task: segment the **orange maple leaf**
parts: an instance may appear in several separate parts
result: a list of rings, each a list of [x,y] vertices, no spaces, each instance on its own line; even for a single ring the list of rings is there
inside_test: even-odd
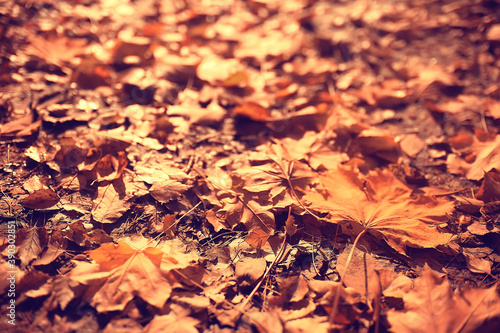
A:
[[[488,289],[472,289],[453,292],[447,279],[441,278],[426,266],[422,276],[411,282],[413,288],[403,292],[402,297],[404,304],[404,310],[389,310],[387,317],[393,332],[427,332],[431,333],[450,332],[477,332],[480,327],[489,327],[484,323],[488,321],[493,325],[498,322],[500,315],[500,299],[496,290],[496,285]]]
[[[444,199],[424,196],[416,199],[411,197],[412,190],[397,179],[393,174],[386,170],[374,172],[364,179],[354,172],[349,170],[340,168],[335,172],[323,174],[319,178],[325,189],[326,198],[321,193],[309,192],[302,198],[310,202],[310,209],[329,214],[328,218],[333,222],[341,223],[346,233],[357,235],[366,231],[376,237],[384,239],[389,245],[403,255],[407,246],[419,248],[431,248],[445,244],[453,238],[452,234],[441,232],[435,227],[446,219],[446,214],[451,213],[454,207],[453,203]]]
[[[70,273],[71,279],[85,285],[92,285],[97,291],[93,297],[92,304],[101,312],[123,310],[129,301],[136,295],[152,305],[161,308],[170,296],[173,288],[181,286],[171,270],[183,269],[192,266],[197,259],[197,255],[193,253],[184,253],[180,249],[182,245],[179,240],[170,240],[165,243],[162,249],[153,247],[143,236],[134,238],[126,238],[115,244],[103,244],[100,248],[87,252],[93,263],[75,262],[76,266]]]
[[[486,133],[478,131],[475,137],[464,135],[457,136],[449,141],[459,154],[450,154],[447,160],[448,170],[453,173],[466,175],[467,179],[478,180],[483,179],[484,173],[496,168],[500,165],[500,134],[493,137]]]

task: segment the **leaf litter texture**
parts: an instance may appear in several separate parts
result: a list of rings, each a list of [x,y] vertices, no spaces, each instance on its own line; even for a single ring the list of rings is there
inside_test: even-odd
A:
[[[121,26],[124,20],[141,25],[141,14],[158,11],[164,22],[147,24],[135,37],[121,32],[116,41],[95,39],[99,45],[70,37],[36,37],[30,34],[27,53],[75,74],[71,80],[83,89],[110,86],[115,77],[124,85],[123,94],[131,94],[130,89],[146,92],[156,85],[147,67],[154,63],[154,77],[172,80],[184,87],[183,76],[198,77],[204,84],[202,93],[187,87],[184,91],[172,90],[172,94],[195,93],[192,100],[180,96],[177,105],[169,105],[166,110],[150,108],[142,121],[136,105],[131,105],[121,114],[107,113],[104,106],[99,107],[101,116],[95,118],[94,106],[86,112],[73,112],[43,107],[37,109],[44,122],[90,121],[89,126],[104,130],[109,126],[131,123],[129,130],[109,131],[108,135],[134,145],[125,150],[128,155],[138,142],[147,148],[167,151],[174,141],[181,156],[187,146],[178,141],[189,131],[195,132],[201,124],[217,125],[226,117],[244,118],[239,127],[246,127],[248,118],[281,135],[291,128],[321,129],[323,125],[308,127],[303,124],[308,120],[320,123],[323,118],[315,115],[328,103],[338,103],[334,120],[338,125],[329,127],[330,136],[321,139],[311,132],[300,139],[283,138],[294,158],[272,161],[251,161],[243,167],[221,163],[231,183],[224,185],[225,177],[218,181],[207,171],[209,183],[217,188],[198,194],[205,205],[206,218],[217,232],[243,225],[250,235],[245,239],[260,248],[281,225],[278,215],[292,206],[298,225],[286,222],[288,235],[301,234],[303,219],[297,215],[310,215],[305,206],[341,226],[345,233],[356,235],[365,231],[385,241],[403,255],[407,246],[431,248],[447,243],[453,236],[438,229],[453,208],[452,202],[429,196],[412,196],[412,191],[387,171],[373,171],[367,177],[341,168],[338,173],[328,172],[316,178],[299,163],[305,162],[316,171],[336,169],[340,163],[367,155],[398,163],[398,146],[392,135],[380,135],[358,122],[363,116],[352,103],[358,99],[372,107],[403,103],[414,94],[428,96],[437,83],[447,86],[461,85],[447,67],[398,61],[391,43],[416,27],[423,31],[446,24],[447,15],[459,12],[460,6],[445,10],[438,18],[431,9],[426,20],[408,19],[407,15],[420,14],[420,8],[404,4],[398,7],[356,1],[339,7],[320,2],[248,2],[250,11],[236,1],[214,7],[188,0],[185,8],[165,2],[157,7],[140,5],[134,8],[126,2],[117,7],[107,2],[104,7],[97,2],[73,8],[65,20],[72,23],[71,15],[87,19],[93,11],[92,22],[110,21]],[[135,295],[158,307],[165,299],[139,290],[139,284],[149,285],[155,290],[162,286],[169,292],[180,283],[174,270],[198,267],[175,268],[180,258],[163,249],[126,238],[86,253],[94,261],[89,264],[75,261],[76,269],[69,275],[77,281],[77,271],[83,272],[82,283],[94,289],[93,304],[98,305],[107,297],[99,311],[126,307],[116,304],[121,299],[126,303]],[[128,166],[124,154],[116,156],[102,153],[97,160],[77,166],[87,184],[97,187],[90,213],[95,224],[116,222],[132,208],[138,208],[133,200],[148,193],[159,203],[158,207],[172,207],[182,199],[191,207],[185,196],[190,194],[191,183],[175,177],[167,162],[154,165],[150,162]],[[462,171],[469,179],[480,180],[484,172],[498,165],[498,139],[489,143],[483,141],[470,151],[459,156],[465,166]],[[359,61],[357,53],[362,52],[374,56],[387,52],[393,70],[410,80],[405,85],[380,73],[373,73]],[[19,254],[22,264],[38,261],[44,246],[35,242],[42,238],[40,230],[32,229],[21,246]],[[1,126],[2,137],[15,135],[20,140],[37,129],[41,122],[30,125],[31,114],[26,119]],[[148,326],[149,331],[171,330],[182,322],[171,310],[170,314],[155,317]],[[399,141],[402,150],[413,158],[426,148],[416,135]],[[365,47],[370,35],[358,35],[364,25],[389,34]],[[351,144],[349,150],[336,151],[329,143],[335,139],[334,133]],[[328,325],[319,318],[303,318],[303,330]],[[281,321],[270,311],[254,313],[274,323],[271,327],[282,328]],[[498,41],[498,24],[486,28],[488,39]],[[151,188],[125,178],[131,169]],[[326,91],[326,78],[335,78],[329,93],[315,93],[317,87]],[[82,246],[90,240],[86,232],[71,241]],[[315,44],[320,53],[333,47],[326,58],[318,58],[310,44]],[[342,119],[339,109],[352,109],[353,119]],[[306,295],[306,291],[294,294],[290,301],[299,303]],[[216,47],[197,47],[205,39],[216,42]],[[170,98],[159,98],[168,90],[155,95],[155,101],[174,103]],[[123,65],[138,66],[125,75],[120,74]],[[172,84],[158,79],[158,92]],[[278,115],[286,99],[285,109],[295,110],[285,115]],[[224,51],[223,43],[228,41],[236,47]],[[102,58],[102,45],[113,45]],[[92,61],[87,51],[91,49],[99,57]],[[165,215],[164,224],[174,223],[171,215]],[[289,124],[288,130],[278,130],[282,122]],[[239,96],[237,87],[242,90],[253,95]],[[82,64],[76,67],[75,57],[82,57]],[[182,45],[182,56],[176,56],[178,45]],[[300,330],[291,321],[286,328]],[[330,299],[321,302],[327,307],[331,305]],[[204,162],[208,168],[212,162],[208,157]],[[55,75],[49,75],[47,81],[56,80]],[[339,21],[339,14],[342,10],[346,15]],[[187,317],[186,321],[195,324],[196,320]],[[342,24],[353,19],[357,24]],[[147,97],[136,100],[146,104]],[[299,318],[293,312],[287,318]],[[343,60],[337,57],[339,47]],[[287,15],[274,15],[275,11]]]
[[[360,176],[357,172],[344,168],[340,168],[335,172],[325,173],[318,177],[323,189],[319,192],[310,192],[302,197],[310,203],[309,208],[319,212],[328,214],[327,219],[332,222],[341,224],[347,234],[357,235],[365,229],[372,235],[386,241],[388,245],[401,254],[406,255],[406,246],[417,248],[432,248],[449,243],[454,238],[452,234],[440,231],[437,226],[447,221],[447,215],[453,211],[454,203],[445,199],[427,196],[412,197],[412,190],[400,181],[389,170],[381,170],[373,171],[366,177]]]

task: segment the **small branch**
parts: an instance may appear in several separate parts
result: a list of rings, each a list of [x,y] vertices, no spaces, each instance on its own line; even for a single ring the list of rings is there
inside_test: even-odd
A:
[[[167,228],[154,238],[149,241],[148,244],[151,243],[156,240],[160,237],[177,224],[186,216],[199,206],[202,202],[203,201],[200,201],[194,206],[184,214],[180,217],[173,223]],[[159,242],[155,245],[155,247],[158,246]]]
[[[238,310],[242,313],[244,313],[244,309],[248,303],[252,298],[258,290],[263,282],[274,266],[277,262],[281,261],[282,257],[285,252],[286,244],[286,237],[285,235],[281,246],[274,260],[270,266],[268,268],[248,297],[241,303],[239,308]]]

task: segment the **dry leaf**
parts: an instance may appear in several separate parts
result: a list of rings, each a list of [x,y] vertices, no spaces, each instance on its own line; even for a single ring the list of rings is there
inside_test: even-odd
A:
[[[270,111],[259,104],[253,102],[249,102],[236,106],[232,112],[236,115],[243,116],[252,120],[256,121],[260,121],[262,122],[270,120],[271,116]]]
[[[403,137],[403,138],[399,143],[402,151],[411,157],[416,157],[426,146],[425,144],[420,137],[416,134],[408,134]]]
[[[123,200],[125,189],[123,188],[125,185],[115,180],[114,182],[102,187],[98,187],[96,198],[93,200],[92,215],[93,219],[102,223],[113,223],[129,209],[130,203]]]
[[[157,308],[161,308],[170,295],[173,288],[180,284],[171,272],[174,269],[182,269],[190,267],[198,259],[194,253],[186,254],[180,251],[178,240],[167,241],[161,249],[155,247],[142,237],[124,238],[116,244],[104,244],[100,248],[87,252],[93,263],[75,262],[76,266],[70,273],[71,279],[82,284],[96,287],[97,291],[93,298],[93,303],[99,312],[118,311],[123,310],[129,301],[136,295]]]
[[[267,264],[265,258],[256,258],[246,257],[236,262],[235,273],[236,277],[241,281],[247,281],[246,284],[250,283],[251,284],[258,280],[259,278],[263,276],[266,269]]]
[[[23,239],[21,244],[19,246],[18,255],[21,262],[21,268],[25,268],[32,260],[39,257],[47,243],[47,232],[45,228],[34,227],[28,230],[24,229],[17,234],[19,238]]]
[[[417,199],[411,198],[411,190],[387,170],[373,172],[365,179],[360,178],[355,172],[339,168],[337,172],[324,174],[318,178],[325,188],[326,198],[318,193],[310,192],[303,197],[311,203],[309,207],[320,212],[329,213],[329,218],[332,222],[341,223],[345,232],[357,235],[365,229],[371,234],[386,241],[392,247],[400,253],[404,255],[406,246],[421,248],[433,248],[450,242],[455,236],[437,230],[437,226],[448,218],[446,214],[451,213],[454,207],[453,203],[444,199],[423,196]]]
[[[402,293],[404,304],[404,310],[390,310],[386,316],[391,326],[391,332],[426,332],[430,333],[453,332],[475,332],[483,325],[498,323],[500,316],[500,299],[498,295],[496,285],[488,289],[481,289],[459,290],[454,294],[447,279],[440,278],[426,266],[423,275],[415,280],[413,288]]]
[[[23,200],[22,199],[21,205],[27,208],[34,209],[46,209],[51,207],[58,203],[60,199],[58,195],[51,189],[41,189],[35,191]]]
[[[72,61],[75,57],[84,53],[86,48],[87,41],[83,39],[68,38],[64,36],[52,37],[47,39],[31,34],[29,39],[31,43],[27,51],[38,57],[56,65],[60,65],[64,62]]]
[[[500,135],[496,135],[495,139],[491,141],[483,142],[479,142],[474,145],[473,150],[476,155],[475,161],[472,164],[466,175],[468,179],[479,180],[484,177],[484,173],[489,171],[496,167],[498,168],[500,165]]]
[[[141,331],[143,333],[167,332],[172,333],[198,333],[197,325],[199,324],[199,320],[191,317],[183,316],[178,316],[173,312],[167,315],[158,315],[153,318],[149,324]]]
[[[483,179],[484,173],[500,166],[500,134],[492,137],[477,130],[475,138],[468,135],[463,135],[455,137],[451,141],[452,146],[456,148],[463,158],[456,154],[449,154],[447,161],[448,170],[453,173],[460,174],[465,174],[468,179],[477,180]]]
[[[500,172],[494,169],[484,174],[484,178],[482,183],[477,193],[475,197],[485,202],[489,202],[500,201]]]

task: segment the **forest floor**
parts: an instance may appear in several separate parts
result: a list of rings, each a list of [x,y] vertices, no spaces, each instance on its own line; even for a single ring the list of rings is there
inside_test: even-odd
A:
[[[310,0],[107,0],[39,1],[0,1],[0,216],[1,222],[0,257],[1,331],[6,332],[454,332],[497,332],[500,325],[500,298],[497,287],[500,276],[500,4],[493,0],[381,0],[314,1]]]

